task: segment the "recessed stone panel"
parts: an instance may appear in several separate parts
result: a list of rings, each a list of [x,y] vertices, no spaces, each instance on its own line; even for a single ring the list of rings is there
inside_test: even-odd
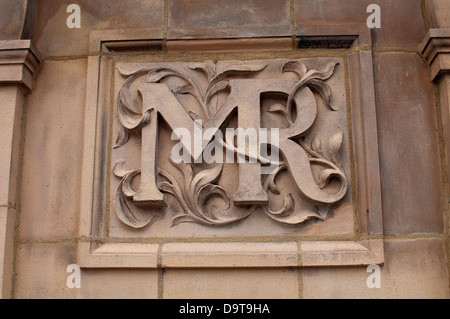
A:
[[[313,55],[289,54],[262,58],[257,53],[235,54],[229,59],[217,52],[205,53],[187,62],[181,54],[153,53],[133,52],[133,40],[128,40],[124,31],[116,41],[105,33],[106,41],[98,31],[92,39],[102,51],[89,57],[83,167],[80,236],[88,241],[78,247],[83,266],[130,267],[160,267],[162,262],[168,267],[229,267],[233,266],[260,267],[296,267],[301,262],[298,256],[305,247],[306,266],[382,262],[382,248],[368,237],[364,243],[354,242],[360,233],[377,236],[382,229],[381,224],[376,122],[362,118],[375,119],[371,55],[343,48],[341,53]],[[251,259],[252,254],[271,255],[265,262]],[[298,240],[313,240],[310,245],[298,245]],[[353,157],[355,153],[367,154],[368,158]],[[179,241],[190,244],[181,245],[169,246]],[[121,53],[121,46],[127,47],[126,54]],[[283,247],[283,251],[277,252],[275,247]],[[330,239],[338,241],[330,246]],[[153,40],[140,39],[139,43]]]
[[[350,168],[343,60],[334,58],[317,59],[228,61],[191,63],[116,63],[115,68],[115,104],[113,116],[113,146],[111,151],[110,196],[111,214],[104,224],[112,237],[135,236],[142,238],[177,237],[288,236],[323,223],[332,224],[334,219],[344,219],[352,225],[351,193],[349,189]],[[271,155],[280,154],[271,166],[264,164],[263,144],[271,136],[279,146]],[[237,139],[248,138],[245,148],[229,139],[229,132]],[[318,233],[332,234],[341,233],[341,229],[335,230],[331,227],[322,227]],[[184,162],[178,163],[173,153],[182,146],[182,150]],[[180,136],[191,141],[180,142],[176,134],[177,130],[181,130]],[[202,153],[194,160],[196,147]],[[259,145],[252,145],[253,137]],[[344,233],[352,232],[351,226]],[[254,152],[259,148],[261,155]]]

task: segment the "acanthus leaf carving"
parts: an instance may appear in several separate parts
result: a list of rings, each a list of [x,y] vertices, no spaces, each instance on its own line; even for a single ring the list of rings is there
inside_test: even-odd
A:
[[[162,178],[159,184],[160,190],[175,197],[182,209],[183,213],[175,217],[172,222],[172,226],[187,222],[196,223],[209,226],[223,226],[235,223],[244,219],[252,213],[250,209],[239,215],[229,219],[221,218],[216,212],[215,206],[210,207],[210,209],[205,209],[204,205],[209,196],[219,196],[230,208],[230,200],[225,189],[216,183],[222,172],[223,165],[218,164],[195,173],[191,164],[176,164],[172,162],[184,175],[184,186],[180,185],[176,178],[165,170],[160,170],[159,174]]]
[[[321,96],[327,104],[332,110],[337,111],[338,109],[331,102],[331,91],[328,85],[324,81],[328,80],[333,74],[336,66],[340,63],[336,62],[329,62],[323,69],[319,71],[314,69],[306,72],[306,67],[302,66],[297,67],[293,68],[292,65],[295,62],[291,61],[283,66],[283,72],[292,72],[293,69],[298,76],[299,74],[299,79],[297,83],[289,95],[287,103],[287,112],[289,123],[293,123],[292,116],[292,110],[295,94],[302,88],[306,86],[314,90],[318,91]]]
[[[117,162],[114,166],[113,171],[114,175],[122,179],[121,180],[116,193],[114,204],[116,214],[120,221],[126,225],[135,229],[139,229],[144,228],[150,225],[155,222],[159,218],[156,216],[151,216],[145,220],[141,220],[137,218],[130,207],[128,203],[128,199],[132,197],[135,193],[131,185],[131,181],[138,175],[140,174],[140,170],[126,170],[122,167],[126,162],[122,160]]]

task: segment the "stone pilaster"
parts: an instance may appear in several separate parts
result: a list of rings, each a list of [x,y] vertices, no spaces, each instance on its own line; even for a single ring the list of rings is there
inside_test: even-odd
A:
[[[23,108],[26,97],[32,90],[33,79],[42,59],[30,40],[5,40],[0,42],[0,141],[2,146],[0,150],[0,275],[0,298],[11,298],[13,258],[16,213],[17,201],[16,203],[19,169],[20,147]]]
[[[439,85],[440,98],[446,155],[447,176],[450,176],[450,130],[449,126],[450,116],[450,17],[450,8],[447,0],[426,0],[425,4],[427,23],[430,29],[420,47],[422,55],[430,67],[430,80]],[[450,185],[447,190],[450,199]]]
[[[425,0],[426,15],[429,28],[430,28],[420,48],[422,55],[430,68],[430,79],[439,86],[439,95],[444,139],[447,182],[447,193],[448,203],[450,203],[450,184],[448,180],[450,176],[450,7],[447,0]],[[447,260],[447,270],[450,276],[450,266],[449,262],[450,250],[450,243],[449,239],[450,227],[450,217],[448,207],[444,218],[446,222],[445,236],[446,240]]]
[[[421,51],[424,58],[430,68],[430,80],[438,84],[440,89],[440,100],[442,115],[444,139],[446,147],[446,157],[447,175],[450,176],[450,129],[449,125],[450,115],[450,28],[432,28],[429,31],[424,41],[421,46]],[[450,194],[450,187],[447,193]]]

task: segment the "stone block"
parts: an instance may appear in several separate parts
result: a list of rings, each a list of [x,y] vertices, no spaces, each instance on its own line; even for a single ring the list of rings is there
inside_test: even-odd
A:
[[[450,7],[447,0],[425,0],[426,7],[426,11],[429,25],[430,28],[450,28]]]
[[[77,290],[77,298],[86,299],[154,299],[158,298],[158,270],[131,269],[120,270],[114,269],[108,270],[90,269],[81,271],[81,288]]]
[[[298,265],[298,250],[297,243],[290,243],[173,243],[165,244],[162,249],[162,267],[167,268],[187,267],[191,268],[200,267],[216,268],[229,267],[231,268],[236,267],[294,267]]]
[[[18,87],[14,86],[2,86],[0,89],[1,112],[0,123],[0,142],[3,146],[0,155],[0,179],[3,183],[0,183],[0,205],[5,206],[15,206],[16,202],[16,193],[18,173],[19,151],[19,143],[21,136],[21,125],[22,113],[23,97]]]
[[[16,253],[15,278],[14,299],[72,299],[77,297],[77,289],[70,289],[67,285],[67,277],[71,274],[66,271],[68,266],[76,263],[76,244],[54,243],[56,244],[41,244],[36,243],[32,244],[19,244]]]
[[[174,269],[166,271],[163,277],[163,298],[172,299],[239,299],[243,298],[260,299],[293,299],[298,298],[298,271],[295,269],[263,269],[259,270],[251,269],[233,269],[229,270],[195,269],[188,270],[178,269]]]
[[[79,210],[79,194],[82,139],[83,141],[83,119],[86,83],[84,79],[86,75],[86,60],[80,59],[65,61],[46,61],[37,80],[37,85],[29,99],[27,111],[27,122],[23,166],[21,222],[19,230],[21,238],[57,238],[62,239],[77,237],[77,218]]]
[[[0,40],[5,40],[26,39],[31,37],[35,21],[36,5],[35,0],[17,0],[13,1],[7,0],[0,0]]]
[[[14,248],[14,235],[16,220],[16,213],[14,209],[4,207],[0,207],[0,289],[0,299],[6,299],[11,297],[13,280],[13,270]]]
[[[332,0],[294,0],[294,6],[296,23],[298,27],[310,24],[331,24],[366,23],[367,19],[371,13],[367,13],[367,7],[371,4],[375,3],[379,5],[381,10],[381,28],[377,29],[373,29],[373,42],[375,47],[401,47],[416,48],[418,43],[422,40],[427,31],[424,25],[420,0],[398,0],[394,1],[384,0],[377,1],[367,0],[344,0],[340,1]]]
[[[80,269],[80,286],[71,288],[67,286],[68,277],[75,273],[67,267],[77,264],[76,253],[76,244],[67,243],[29,243],[19,245],[16,256],[15,299],[98,299],[117,298],[126,299],[130,298],[137,299],[157,298],[158,276],[157,271],[143,270],[110,270],[92,269],[88,270]]]
[[[367,283],[368,278],[375,272],[367,272],[367,267],[317,268],[303,268],[302,282],[303,286],[303,298],[310,299],[377,299],[445,299],[450,297],[449,291],[447,270],[444,261],[445,257],[444,242],[440,239],[419,239],[397,240],[385,240],[386,263],[380,268],[380,288],[368,288]]]
[[[110,1],[96,0],[92,1],[84,0],[75,2],[80,5],[81,19],[81,28],[75,28],[71,29],[67,27],[66,22],[71,12],[67,13],[67,7],[75,1],[69,0],[47,0],[38,2],[38,19],[34,38],[34,42],[45,56],[63,56],[88,55],[89,34],[91,30],[123,29],[144,28],[163,28],[164,20],[164,1],[160,0],[140,0]]]
[[[447,75],[443,77],[439,83],[439,87],[441,96],[440,97],[441,109],[443,128],[444,141],[446,146],[445,155],[446,162],[447,168],[447,174],[449,174],[450,164],[450,148],[449,150],[450,142],[450,76]],[[448,185],[447,195],[450,197],[450,185]]]
[[[291,36],[290,27],[290,2],[286,0],[269,1],[265,0],[259,0],[241,1],[237,0],[225,1],[215,0],[211,1],[205,0],[194,1],[184,0],[174,0],[169,2],[169,22],[168,39],[197,38],[221,38],[254,37],[287,36]]]
[[[439,233],[443,231],[443,217],[441,203],[440,161],[439,157],[435,102],[432,85],[429,80],[426,67],[417,54],[395,53],[374,54],[375,72],[375,84],[377,95],[377,111],[383,205],[383,217],[385,228],[385,234],[404,234],[434,232]]]

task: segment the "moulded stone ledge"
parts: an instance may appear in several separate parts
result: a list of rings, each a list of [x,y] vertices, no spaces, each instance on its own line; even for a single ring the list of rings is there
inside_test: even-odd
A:
[[[433,82],[441,74],[450,72],[450,28],[443,28],[439,29],[430,29],[424,40],[419,47],[422,55],[429,65],[430,67],[430,77]]]
[[[147,51],[149,47],[159,46],[160,48],[163,37],[163,29],[159,28],[147,28],[145,29],[130,29],[108,30],[94,30],[90,32],[89,49],[89,54],[98,54],[104,51],[120,50],[124,48],[132,49],[131,51],[135,53],[136,48],[145,48]],[[107,48],[103,46],[104,43],[108,43]],[[120,42],[120,46],[116,45]]]
[[[158,260],[158,252],[159,246],[158,244],[112,243],[104,244],[96,248],[92,247],[90,242],[80,242],[78,245],[78,264],[84,268],[157,268]]]
[[[335,241],[309,242],[301,242],[302,267],[315,266],[352,266],[376,264],[384,264],[384,256],[383,239],[378,239],[376,240],[369,240],[358,242]]]
[[[372,38],[370,29],[365,24],[355,23],[350,23],[348,24],[338,24],[328,25],[318,24],[300,25],[296,27],[296,31],[298,46],[302,48],[302,42],[307,42],[313,37],[317,47],[312,48],[335,48],[337,49],[342,48],[347,49],[355,42],[357,46],[363,46],[372,47]],[[325,45],[330,43],[333,45]],[[318,45],[320,41],[322,44]],[[351,41],[352,37],[354,41]]]
[[[167,41],[167,50],[170,52],[226,52],[259,51],[283,51],[292,50],[292,42],[291,37],[280,37],[278,38],[250,38],[228,39],[216,39],[194,40],[171,40]]]
[[[288,24],[280,26],[277,25],[273,26],[238,26],[222,28],[220,27],[188,28],[170,28],[168,31],[168,40],[183,39],[205,39],[212,38],[210,39],[225,38],[236,38],[236,34],[240,34],[244,37],[253,37],[257,38],[262,37],[267,37],[290,36],[290,28]]]
[[[295,242],[245,242],[203,243],[199,242],[183,243],[150,244],[142,243],[108,243],[97,246],[88,242],[80,242],[78,246],[78,264],[83,268],[236,268],[276,268],[338,266],[357,266],[384,263],[383,239],[374,239],[359,242],[349,241],[307,241],[299,243]]]
[[[298,251],[296,242],[286,242],[284,243],[174,243],[164,245],[162,251],[162,266],[165,268],[205,267],[292,267],[298,266]]]
[[[30,40],[8,40],[4,41],[0,41],[0,84],[17,84],[29,91],[31,91],[33,86],[33,78],[42,60],[41,55],[31,42]]]

